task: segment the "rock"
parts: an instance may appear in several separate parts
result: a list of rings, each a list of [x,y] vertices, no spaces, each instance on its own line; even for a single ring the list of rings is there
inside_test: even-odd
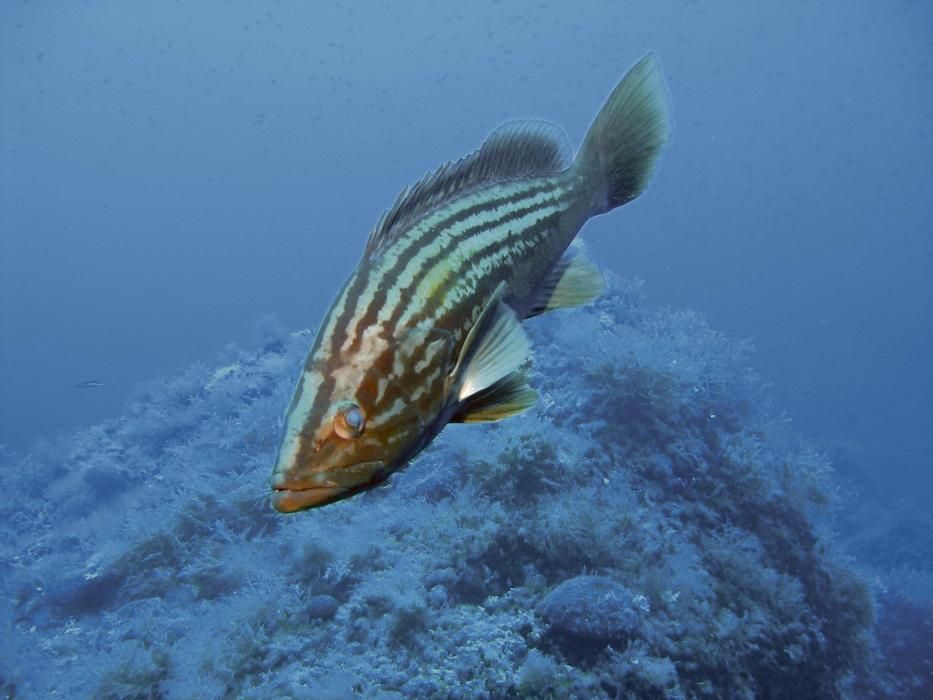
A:
[[[636,634],[641,626],[640,610],[632,602],[636,596],[626,587],[605,576],[579,576],[561,583],[546,596],[538,607],[538,611],[550,626],[550,633],[571,642],[580,642],[604,646],[610,643],[617,643]]]
[[[312,597],[308,602],[307,608],[308,616],[312,619],[319,619],[328,620],[334,617],[339,606],[338,601],[331,595],[322,594]]]

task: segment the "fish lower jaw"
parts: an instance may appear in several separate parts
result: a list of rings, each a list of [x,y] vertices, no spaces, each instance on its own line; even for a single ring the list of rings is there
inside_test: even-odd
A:
[[[271,499],[273,507],[280,512],[289,513],[325,505],[345,498],[379,483],[384,477],[380,478],[385,466],[382,461],[369,461],[314,473],[308,478],[288,480],[282,472],[274,472],[272,482],[273,493]]]
[[[346,496],[349,489],[345,487],[312,487],[304,489],[280,488],[274,488],[271,499],[273,507],[281,513],[291,513],[331,503]]]

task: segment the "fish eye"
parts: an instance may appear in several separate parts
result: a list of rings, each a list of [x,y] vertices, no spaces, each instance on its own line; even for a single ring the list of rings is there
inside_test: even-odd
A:
[[[334,431],[342,438],[347,439],[359,437],[362,433],[365,425],[365,418],[360,408],[354,404],[347,404],[338,410],[334,418]]]

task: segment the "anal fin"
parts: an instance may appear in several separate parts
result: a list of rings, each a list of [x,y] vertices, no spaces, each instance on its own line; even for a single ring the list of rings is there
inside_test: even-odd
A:
[[[527,316],[532,317],[551,310],[581,306],[594,300],[603,294],[606,287],[603,275],[594,262],[581,250],[570,249],[559,261],[542,284],[539,299]]]
[[[524,412],[534,405],[537,399],[537,394],[528,384],[524,372],[514,371],[487,388],[472,395],[464,401],[461,408],[450,421],[462,423],[498,421]]]

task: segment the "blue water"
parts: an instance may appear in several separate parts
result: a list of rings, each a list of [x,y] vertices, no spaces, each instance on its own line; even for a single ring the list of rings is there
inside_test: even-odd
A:
[[[831,2],[820,3],[508,3],[304,4],[0,3],[0,455],[2,459],[0,693],[12,697],[184,697],[601,696],[928,696],[933,686],[933,531],[928,514],[933,506],[933,293],[933,8],[927,2]],[[493,426],[455,427],[386,489],[322,510],[282,519],[264,500],[277,432],[309,336],[361,254],[368,230],[401,189],[435,166],[469,152],[508,118],[541,117],[560,124],[575,146],[623,71],[650,49],[662,62],[674,110],[674,135],[648,191],[635,202],[585,226],[590,256],[617,278],[613,293],[595,306],[534,321],[535,385],[551,393],[530,415]],[[599,629],[568,624],[588,598],[625,600],[590,612],[611,622]]]

